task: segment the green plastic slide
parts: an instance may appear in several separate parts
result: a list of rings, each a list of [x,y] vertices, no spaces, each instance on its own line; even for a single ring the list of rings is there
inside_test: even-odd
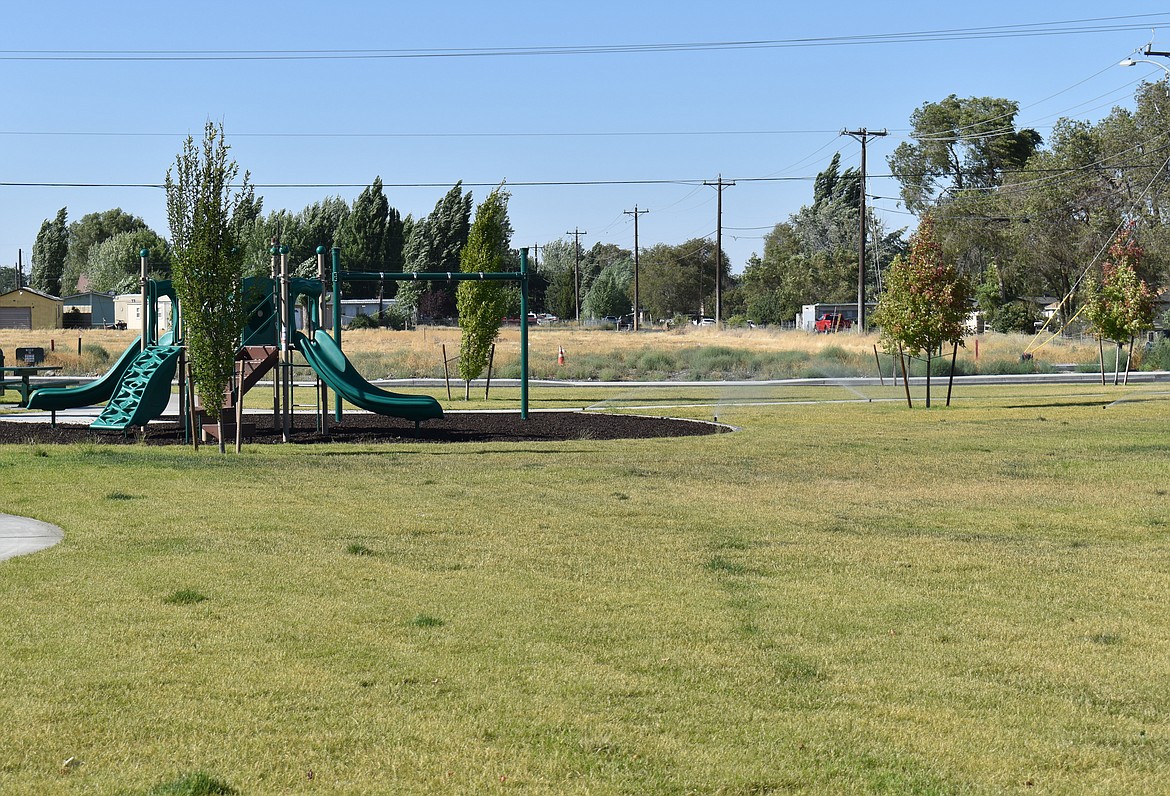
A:
[[[123,375],[116,391],[97,418],[91,423],[90,428],[123,430],[135,426],[142,427],[165,412],[172,395],[172,384],[182,347],[157,345],[149,347],[138,354]]]
[[[140,352],[140,337],[136,337],[134,341],[102,377],[83,385],[71,387],[47,387],[36,390],[30,394],[27,408],[45,411],[55,411],[90,406],[108,401],[114,393],[124,373]]]
[[[383,390],[369,383],[357,372],[333,338],[325,330],[318,330],[311,340],[300,332],[296,332],[296,346],[309,364],[327,386],[351,404],[377,414],[417,421],[440,418],[444,415],[441,405],[433,398],[429,396],[399,394]]]

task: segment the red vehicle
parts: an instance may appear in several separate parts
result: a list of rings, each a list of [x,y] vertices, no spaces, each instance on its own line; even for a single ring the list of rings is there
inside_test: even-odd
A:
[[[815,322],[814,326],[816,333],[830,333],[851,328],[855,320],[846,317],[839,313],[824,313]]]

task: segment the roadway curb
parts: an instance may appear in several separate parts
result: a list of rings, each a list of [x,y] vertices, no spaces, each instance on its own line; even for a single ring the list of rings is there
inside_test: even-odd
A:
[[[57,544],[64,539],[63,531],[58,527],[35,519],[0,513],[0,560],[6,559],[39,551]]]

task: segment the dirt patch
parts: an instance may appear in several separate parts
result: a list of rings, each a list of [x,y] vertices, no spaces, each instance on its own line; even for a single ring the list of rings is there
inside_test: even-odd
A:
[[[708,435],[727,431],[726,427],[707,423],[675,419],[585,412],[532,412],[527,420],[521,420],[518,413],[448,413],[444,418],[425,422],[416,431],[413,422],[369,414],[347,414],[342,425],[331,424],[328,434],[320,434],[315,427],[315,417],[300,415],[294,418],[295,426],[290,436],[292,444],[351,443],[366,444],[480,442],[511,442],[633,439]],[[172,420],[150,424],[144,433],[91,430],[85,425],[34,423],[0,421],[0,444],[57,444],[86,443],[169,445],[183,443],[183,433],[177,422]],[[251,444],[281,443],[281,433],[271,428],[271,417],[258,418],[255,434],[245,441]]]

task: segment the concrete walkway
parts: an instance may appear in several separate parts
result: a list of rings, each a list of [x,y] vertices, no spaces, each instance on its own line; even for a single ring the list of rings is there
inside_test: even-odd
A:
[[[58,527],[33,519],[0,513],[0,560],[31,553],[53,546],[63,540],[63,531]]]

